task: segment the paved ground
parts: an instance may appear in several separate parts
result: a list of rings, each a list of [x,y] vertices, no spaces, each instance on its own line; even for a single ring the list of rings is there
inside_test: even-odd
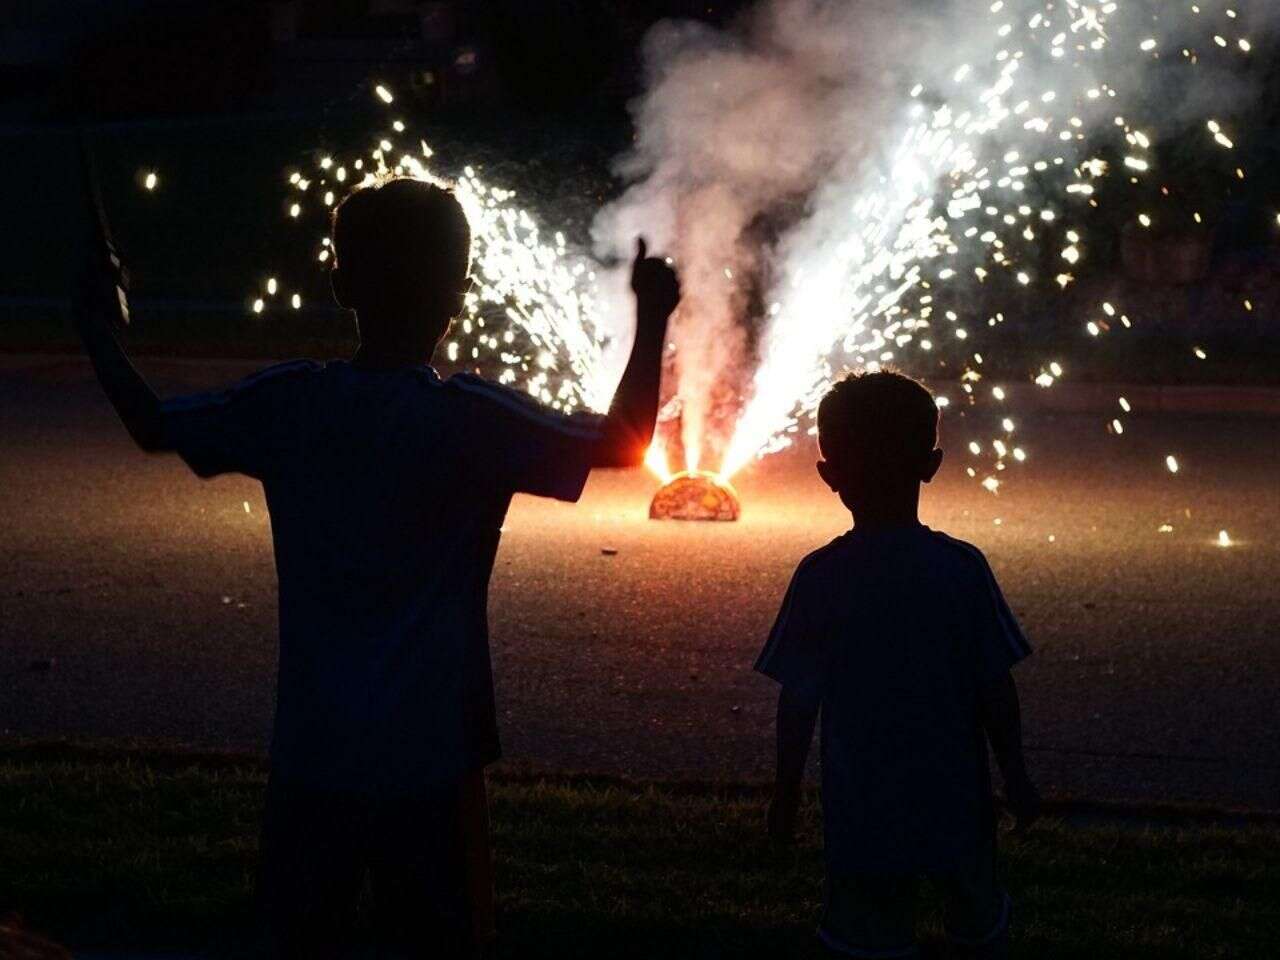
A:
[[[950,430],[952,460],[927,495],[926,520],[985,549],[1038,651],[1018,672],[1035,772],[1047,791],[1061,795],[1280,807],[1280,484],[1280,419],[1135,415],[1122,439],[1105,433],[1100,415],[1035,415],[1019,426],[1031,459],[995,498],[963,476],[965,423]],[[262,747],[269,732],[274,664],[274,576],[262,493],[252,482],[231,477],[202,483],[172,459],[137,456],[77,361],[0,365],[0,729],[18,735],[143,736],[217,747]],[[774,457],[739,479],[745,519],[726,525],[657,524],[644,518],[654,482],[642,472],[597,474],[578,507],[521,499],[511,510],[494,578],[491,610],[499,704],[508,763],[678,778],[762,778],[771,766],[772,687],[749,668],[798,557],[841,531],[846,519],[812,475],[809,454]],[[172,388],[232,375],[226,369],[155,364],[157,380]],[[1169,451],[1183,463],[1176,478],[1162,468]],[[1238,542],[1229,550],[1213,545],[1222,527]]]

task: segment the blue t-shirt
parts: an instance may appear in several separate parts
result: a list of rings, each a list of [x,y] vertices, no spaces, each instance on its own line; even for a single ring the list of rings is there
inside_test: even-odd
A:
[[[825,857],[829,874],[943,871],[970,864],[976,856],[989,855],[992,814],[986,740],[977,715],[979,692],[1031,651],[983,555],[973,546],[918,524],[874,531],[853,530],[805,558],[798,567],[770,637],[755,668],[821,709],[821,762]]]
[[[506,511],[516,491],[574,501],[583,489],[599,434],[600,417],[556,415],[521,394],[467,374],[442,381],[429,366],[375,372],[340,362],[299,361],[266,369],[228,390],[171,400],[164,407],[169,442],[199,476],[241,472],[262,481],[271,519],[279,586],[280,643],[277,708],[271,754],[273,777],[302,786],[342,791],[399,792],[447,782],[500,757],[487,632],[487,588]]]

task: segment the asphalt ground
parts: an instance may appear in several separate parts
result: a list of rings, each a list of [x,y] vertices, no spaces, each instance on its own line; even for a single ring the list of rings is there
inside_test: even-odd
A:
[[[1057,797],[1280,809],[1280,483],[1280,419],[1144,413],[1137,409],[1119,438],[1104,430],[1109,413],[1015,415],[1028,462],[1008,471],[998,496],[965,477],[968,438],[993,435],[982,414],[949,418],[943,434],[949,461],[924,498],[923,519],[984,549],[1037,652],[1017,670],[1032,772],[1046,793]],[[210,748],[263,749],[269,736],[276,652],[274,578],[267,516],[260,487],[243,477],[198,481],[176,458],[137,454],[80,360],[45,358],[0,366],[0,732],[7,736],[139,738]],[[491,632],[506,765],[669,779],[761,780],[772,770],[774,686],[750,670],[798,558],[846,529],[849,518],[812,473],[813,451],[803,447],[759,463],[736,479],[744,516],[733,524],[657,523],[646,518],[656,481],[643,471],[597,473],[577,506],[518,497],[507,520],[491,591]],[[234,378],[241,367],[150,362],[148,371],[169,392]],[[1163,467],[1168,452],[1180,459],[1177,476]],[[1218,530],[1228,529],[1233,547],[1216,546]]]

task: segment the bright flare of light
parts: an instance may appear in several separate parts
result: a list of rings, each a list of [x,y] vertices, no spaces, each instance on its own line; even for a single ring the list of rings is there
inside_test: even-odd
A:
[[[693,443],[686,446],[685,453],[685,471],[689,473],[695,473],[699,472],[699,468],[700,454],[699,455],[700,444]],[[691,436],[687,431],[685,436]]]
[[[645,466],[665,485],[671,481],[672,475],[668,462],[666,452],[660,441],[655,438],[646,452],[644,460]]]
[[[1233,546],[1233,542],[1227,530],[1224,529],[1219,531],[1217,541],[1217,545],[1222,548],[1228,548]]]

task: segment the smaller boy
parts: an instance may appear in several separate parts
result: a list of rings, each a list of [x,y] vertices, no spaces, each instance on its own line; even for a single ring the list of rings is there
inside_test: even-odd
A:
[[[918,522],[920,484],[932,481],[943,459],[937,444],[938,409],[922,384],[894,372],[853,374],[833,387],[818,408],[819,474],[853,514],[854,528],[801,561],[756,669],[782,684],[777,713],[777,783],[767,826],[774,840],[791,840],[804,768],[818,713],[822,714],[821,760],[826,886],[819,937],[834,954],[857,957],[915,957],[914,912],[917,879],[929,875],[943,895],[946,936],[969,957],[1007,956],[1010,901],[996,880],[995,828],[986,743],[991,742],[1020,830],[1034,821],[1040,803],[1023,761],[1018,697],[1010,669],[1031,651],[980,550]]]

